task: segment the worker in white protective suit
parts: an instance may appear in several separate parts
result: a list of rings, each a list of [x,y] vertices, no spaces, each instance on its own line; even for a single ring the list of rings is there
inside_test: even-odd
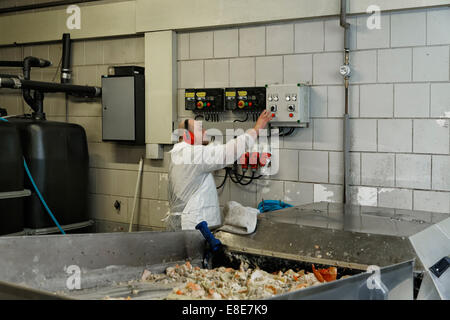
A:
[[[179,123],[179,139],[171,151],[171,161],[169,165],[169,201],[170,211],[166,219],[167,229],[172,231],[181,230],[193,230],[199,222],[206,221],[211,228],[221,226],[221,215],[215,181],[212,172],[225,168],[229,164],[234,163],[245,151],[250,149],[256,141],[261,129],[265,128],[271,117],[267,111],[263,111],[259,117],[253,129],[249,130],[224,144],[209,143],[206,134],[206,130],[201,128],[201,122],[193,119],[187,119]]]

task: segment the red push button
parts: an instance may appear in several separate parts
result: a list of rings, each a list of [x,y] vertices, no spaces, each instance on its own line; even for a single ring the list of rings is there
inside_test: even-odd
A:
[[[241,108],[243,108],[245,106],[245,102],[241,100],[238,102],[238,107]]]
[[[211,105],[209,102],[205,105],[208,107],[212,106]]]
[[[251,107],[252,106],[252,102],[249,102],[248,105],[249,106]]]
[[[275,113],[272,113],[272,117],[275,117]]]
[[[293,117],[293,113],[290,113],[289,116],[290,117],[292,118]]]
[[[199,101],[198,103],[197,101],[197,106],[198,108],[202,108],[203,106],[203,102]]]

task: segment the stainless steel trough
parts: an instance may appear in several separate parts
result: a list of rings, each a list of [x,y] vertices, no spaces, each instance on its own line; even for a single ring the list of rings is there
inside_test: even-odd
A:
[[[259,215],[256,233],[244,236],[220,232],[216,234],[226,246],[230,259],[230,265],[242,259],[267,270],[288,267],[310,268],[311,264],[337,266],[340,274],[351,274],[349,278],[273,297],[275,299],[412,299],[419,283],[413,279],[425,270],[408,238],[412,234],[416,234],[446,217],[439,215],[374,208],[345,206],[334,204],[318,203]],[[16,237],[0,237],[0,298],[50,299],[100,299],[108,296],[112,298],[161,299],[172,290],[172,286],[157,286],[137,281],[145,268],[155,272],[161,272],[168,266],[190,260],[193,265],[200,265],[204,250],[204,240],[198,231],[150,232],[87,234]],[[366,272],[368,265],[380,266],[380,277]],[[80,289],[76,288],[78,278]]]

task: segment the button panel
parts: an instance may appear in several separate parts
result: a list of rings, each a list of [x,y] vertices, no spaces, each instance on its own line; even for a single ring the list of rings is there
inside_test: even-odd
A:
[[[271,114],[273,118],[271,122],[274,126],[283,127],[300,127],[307,126],[310,121],[310,89],[309,85],[299,84],[288,85],[266,85],[266,91],[267,109]]]
[[[224,90],[220,88],[217,89],[185,89],[185,109],[190,110],[196,112],[203,112],[216,113],[224,111],[224,102],[223,98],[224,94]]]
[[[242,87],[238,88],[225,88],[225,110],[231,110],[234,112],[259,113],[266,108],[266,87]]]

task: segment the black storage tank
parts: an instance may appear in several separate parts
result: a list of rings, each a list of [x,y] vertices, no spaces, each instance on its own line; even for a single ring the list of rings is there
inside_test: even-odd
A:
[[[0,198],[0,235],[15,233],[23,231],[24,227],[23,204],[24,199],[23,196],[11,197],[6,197],[5,194],[24,192],[24,170],[23,165],[22,150],[18,132],[15,126],[6,122],[0,121],[0,184]]]
[[[60,225],[83,222],[88,220],[88,190],[89,160],[86,135],[84,128],[76,124],[58,122],[16,117],[18,118],[10,118],[10,122],[15,124],[18,130],[22,144],[23,153],[35,182],[37,186]],[[25,176],[25,188],[32,190],[32,195],[25,200],[24,212],[25,228],[37,229],[55,227],[55,224],[43,206],[28,178]]]

